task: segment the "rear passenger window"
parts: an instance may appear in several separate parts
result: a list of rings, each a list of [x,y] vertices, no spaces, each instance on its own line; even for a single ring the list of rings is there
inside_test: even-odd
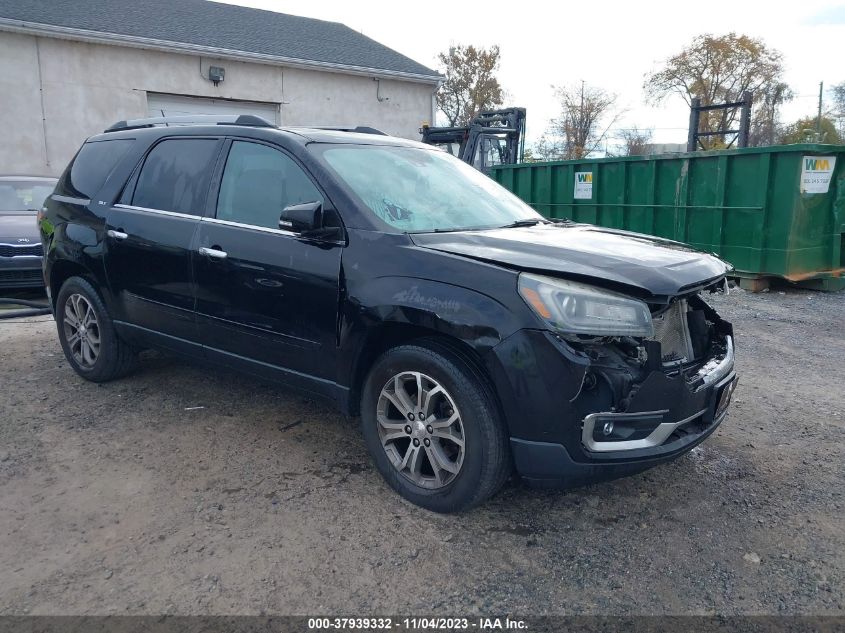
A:
[[[89,142],[84,144],[58,183],[56,190],[59,194],[73,197],[92,198],[100,189],[111,172],[133,144],[135,139],[115,139]]]
[[[281,212],[287,206],[308,202],[322,202],[323,198],[305,172],[290,158],[282,152],[261,144],[239,141],[232,142],[219,191],[216,218],[257,226],[278,229]]]
[[[181,138],[164,140],[155,146],[147,156],[139,174],[132,199],[132,205],[145,208],[169,211],[195,215],[202,215],[219,142],[214,139],[189,139]]]

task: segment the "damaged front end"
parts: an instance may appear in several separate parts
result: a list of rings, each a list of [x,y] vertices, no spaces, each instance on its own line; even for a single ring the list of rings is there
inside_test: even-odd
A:
[[[712,280],[674,296],[641,300],[596,288],[538,276],[527,276],[519,290],[533,310],[550,325],[546,333],[525,333],[501,346],[497,353],[510,366],[519,358],[518,370],[506,369],[515,388],[524,432],[512,433],[511,445],[518,471],[527,479],[568,484],[612,478],[636,472],[686,452],[710,434],[723,419],[736,384],[732,328],[703,298],[704,293],[728,291],[724,278]],[[543,424],[531,424],[524,415],[542,416]],[[520,383],[517,371],[530,378]]]
[[[582,421],[581,441],[586,451],[605,453],[638,451],[639,455],[655,454],[688,436],[693,436],[720,420],[725,413],[735,386],[733,336],[731,325],[725,321],[697,294],[674,298],[667,305],[651,305],[654,334],[649,338],[618,337],[585,342],[568,342],[588,359],[581,390],[572,402]]]

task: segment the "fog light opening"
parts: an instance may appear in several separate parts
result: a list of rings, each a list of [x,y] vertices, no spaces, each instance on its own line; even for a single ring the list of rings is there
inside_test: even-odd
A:
[[[614,428],[614,424],[612,421],[608,421],[604,423],[603,428],[603,434],[606,436],[610,436],[613,432]]]

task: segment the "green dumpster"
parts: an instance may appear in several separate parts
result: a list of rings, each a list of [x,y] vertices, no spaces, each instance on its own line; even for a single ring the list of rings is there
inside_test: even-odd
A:
[[[733,264],[742,286],[756,290],[764,288],[773,276],[819,289],[834,290],[845,286],[845,146],[810,144],[793,145],[636,157],[589,159],[503,166],[493,168],[492,177],[547,217],[560,218],[670,238],[716,254]]]

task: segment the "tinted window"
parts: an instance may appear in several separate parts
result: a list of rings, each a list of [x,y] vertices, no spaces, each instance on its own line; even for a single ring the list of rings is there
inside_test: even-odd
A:
[[[134,139],[116,139],[102,141],[88,142],[84,144],[71,164],[64,174],[57,188],[57,192],[67,196],[91,198],[97,193],[119,161],[134,143]]]
[[[260,144],[236,141],[232,144],[226,164],[218,197],[217,218],[258,226],[277,229],[281,212],[287,206],[307,202],[322,201],[322,197],[310,179],[294,161],[282,152]]]
[[[202,215],[218,144],[218,140],[208,139],[168,139],[157,144],[149,153],[139,174],[132,201],[133,206],[197,215]]]

